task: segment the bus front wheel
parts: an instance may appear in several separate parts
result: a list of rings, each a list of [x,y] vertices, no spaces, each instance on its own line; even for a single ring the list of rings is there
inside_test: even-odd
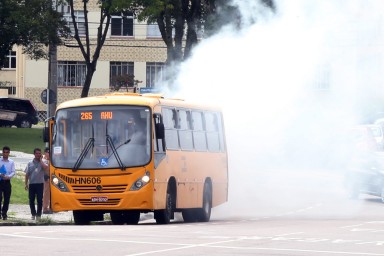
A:
[[[171,219],[175,218],[174,217],[174,206],[173,208],[174,202],[174,198],[172,194],[170,189],[168,187],[166,197],[166,207],[165,209],[157,210],[154,211],[154,216],[157,224],[169,224]]]
[[[196,215],[195,217],[198,222],[208,222],[210,219],[212,204],[212,189],[210,183],[206,182],[204,185],[203,199],[203,203],[202,208],[200,208],[196,209]]]

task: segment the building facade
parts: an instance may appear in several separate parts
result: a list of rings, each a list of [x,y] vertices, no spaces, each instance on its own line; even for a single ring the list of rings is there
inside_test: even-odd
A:
[[[135,80],[141,81],[136,85],[140,88],[145,87],[155,87],[157,82],[161,80],[167,55],[166,47],[161,37],[157,24],[148,24],[137,20],[131,12],[113,14],[106,40],[100,54],[89,92],[89,96],[104,94],[113,90],[117,77],[124,75],[133,75]],[[45,59],[34,60],[23,54],[21,47],[15,46],[9,54],[7,66],[0,71],[0,96],[28,98],[34,103],[40,112],[45,112],[48,106],[41,101],[41,94],[48,86],[48,79],[49,61]],[[76,41],[73,39],[65,41],[65,45],[57,47],[57,104],[71,99],[80,98],[83,84],[85,80],[86,68],[85,62]],[[100,12],[97,0],[91,0],[88,4],[88,19],[91,41],[91,45],[95,45]],[[75,13],[80,35],[85,35],[84,15],[81,5],[76,5],[78,9]],[[57,9],[62,12],[70,28],[73,29],[69,6],[60,5]],[[122,88],[119,90],[131,90],[131,88]]]

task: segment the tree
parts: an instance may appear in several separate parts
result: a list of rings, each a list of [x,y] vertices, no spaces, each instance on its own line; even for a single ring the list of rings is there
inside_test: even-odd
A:
[[[167,48],[167,58],[166,63],[169,65],[176,65],[187,58],[190,54],[193,48],[198,42],[198,33],[204,28],[209,28],[208,32],[212,33],[225,24],[233,21],[222,15],[218,23],[214,17],[219,14],[217,6],[229,11],[227,13],[236,13],[236,8],[231,5],[225,0],[101,0],[98,2],[100,7],[100,19],[98,25],[98,31],[96,39],[96,46],[91,49],[91,42],[88,24],[88,0],[82,0],[82,6],[84,14],[85,36],[80,37],[78,26],[74,12],[74,0],[64,0],[70,5],[73,28],[72,33],[85,60],[87,69],[81,97],[87,97],[88,95],[93,75],[96,70],[97,63],[100,53],[105,42],[107,33],[110,25],[112,13],[130,11],[134,13],[139,21],[146,21],[149,23],[157,22],[163,40]],[[273,0],[259,0],[273,8]],[[186,35],[185,42],[183,36]]]
[[[91,49],[91,42],[89,30],[88,13],[88,0],[83,0],[82,6],[84,14],[85,36],[80,37],[78,25],[75,14],[74,5],[74,0],[64,0],[70,5],[72,22],[74,31],[73,36],[77,42],[85,61],[87,70],[86,72],[86,76],[81,95],[81,97],[87,97],[89,92],[90,87],[93,75],[96,70],[97,62],[99,58],[101,50],[104,44],[110,24],[111,20],[111,12],[114,10],[112,5],[114,0],[106,0],[100,1],[100,17],[98,25],[96,42],[96,46],[94,50]]]
[[[119,75],[112,77],[112,86],[111,91],[119,91],[122,87],[126,88],[127,92],[129,91],[129,88],[134,88],[132,89],[137,90],[137,88],[138,84],[143,82],[133,78],[136,77],[132,74],[121,74],[123,75]]]
[[[115,4],[120,6],[120,8],[125,8],[136,11],[137,16],[140,21],[147,21],[150,23],[157,22],[163,40],[167,48],[167,64],[171,65],[187,59],[198,42],[200,37],[208,36],[213,34],[223,26],[230,23],[237,23],[241,24],[241,17],[238,8],[233,5],[232,1],[224,0],[128,0],[116,0]],[[252,0],[257,1],[271,9],[275,10],[274,0]],[[185,34],[185,42],[183,40]]]
[[[27,54],[34,59],[47,58],[47,50],[46,46],[50,44],[58,45],[62,43],[62,39],[67,37],[69,31],[61,14],[53,10],[51,0],[30,0],[26,1],[22,0],[0,0],[0,68],[4,66],[6,59],[6,57],[14,45],[19,45],[23,46],[23,53]]]

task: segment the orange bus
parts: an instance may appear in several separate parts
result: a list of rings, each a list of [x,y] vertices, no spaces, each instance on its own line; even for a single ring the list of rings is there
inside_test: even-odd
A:
[[[157,224],[168,224],[174,217],[174,212],[181,212],[184,222],[206,222],[210,220],[211,208],[226,202],[228,197],[228,165],[222,113],[219,108],[190,103],[184,100],[172,99],[165,99],[161,95],[128,93],[112,93],[107,95],[77,99],[65,102],[59,105],[54,116],[49,121],[45,131],[45,141],[49,142],[51,158],[50,164],[51,208],[53,212],[72,211],[75,224],[88,224],[92,221],[104,220],[104,214],[109,213],[113,224],[138,224],[141,213],[152,213]]]

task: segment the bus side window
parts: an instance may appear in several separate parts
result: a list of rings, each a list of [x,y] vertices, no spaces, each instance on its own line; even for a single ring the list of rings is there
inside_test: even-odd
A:
[[[179,124],[179,130],[178,130],[180,142],[180,146],[182,150],[193,150],[193,145],[192,132],[190,128],[191,126],[190,122],[190,118],[188,118],[190,112],[186,110],[178,110],[180,123]]]
[[[154,117],[155,131],[155,139],[154,148],[155,152],[157,152],[161,153],[165,151],[165,145],[164,136],[165,138],[164,129],[164,123],[163,123],[161,114],[157,113],[156,113],[152,116]]]
[[[176,129],[179,129],[180,127],[180,117],[178,117],[177,111],[174,109],[172,109],[172,118],[174,125],[173,127]]]
[[[165,108],[163,108],[162,111],[164,124],[165,132],[165,137],[166,145],[167,149],[179,149],[179,141],[176,126],[177,128],[177,118],[175,109]]]
[[[217,117],[215,113],[211,112],[206,112],[205,115],[206,132],[209,152],[210,151],[212,151],[216,152],[220,150],[220,145],[218,129]]]
[[[223,151],[225,151],[225,147],[226,147],[225,143],[224,134],[224,125],[222,117],[220,113],[216,113],[218,129],[219,133],[220,146],[220,150]]]
[[[196,151],[207,151],[207,144],[206,135],[204,129],[203,117],[203,113],[199,111],[192,111],[191,116],[193,127],[193,139],[194,147]]]

